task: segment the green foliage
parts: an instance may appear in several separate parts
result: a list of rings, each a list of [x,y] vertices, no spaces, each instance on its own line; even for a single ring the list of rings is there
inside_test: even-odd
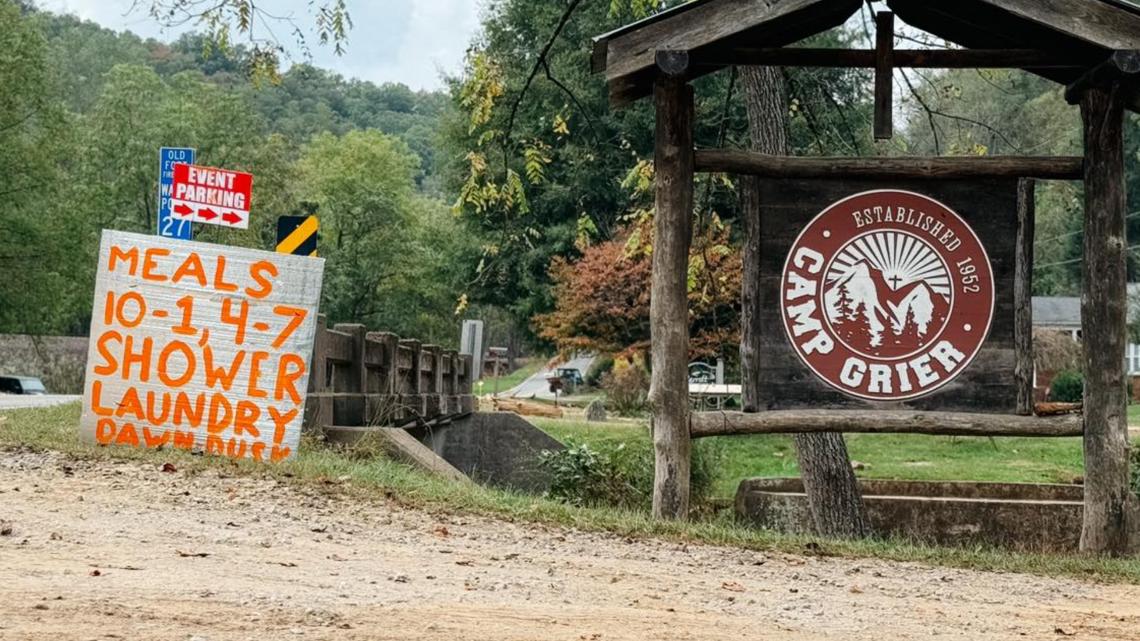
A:
[[[607,408],[622,416],[637,416],[643,414],[648,408],[649,374],[641,364],[632,364],[626,363],[619,367],[615,367],[600,377],[600,385],[606,395],[606,402]]]
[[[283,44],[277,40],[273,26],[293,34],[299,47],[308,55],[308,46],[304,31],[289,17],[283,17],[265,10],[264,6],[251,0],[222,0],[206,3],[183,0],[150,0],[136,3],[133,7],[145,7],[149,16],[163,26],[174,27],[193,22],[203,26],[207,36],[203,43],[203,53],[208,54],[215,50],[228,54],[236,35],[249,43],[249,74],[255,81],[268,80],[274,82],[279,80],[278,71]],[[320,45],[332,43],[336,55],[342,55],[352,24],[345,0],[328,0],[323,2],[309,2],[310,9],[315,15],[313,29]]]
[[[266,249],[273,247],[277,215],[299,213],[303,201],[318,203],[322,227],[321,253],[328,265],[324,305],[332,321],[353,321],[442,344],[455,343],[454,299],[476,258],[475,249],[441,201],[433,164],[436,121],[449,104],[441,93],[411,91],[403,85],[347,81],[333,73],[301,65],[282,75],[280,84],[255,87],[246,79],[252,53],[242,46],[202,53],[207,36],[190,34],[169,45],[110,30],[70,17],[20,8],[0,0],[0,166],[5,175],[0,194],[0,332],[83,334],[89,325],[95,256],[102,229],[154,232],[158,169],[156,157],[159,146],[191,146],[198,150],[198,162],[248,171],[255,175],[251,228],[243,231],[195,225],[195,240]]]
[[[625,442],[597,442],[593,446],[568,438],[565,451],[543,451],[540,459],[542,467],[551,473],[552,481],[548,496],[578,506],[605,506],[629,509],[647,510],[651,506],[654,477],[654,453],[651,443],[642,440]],[[691,499],[694,506],[699,506],[710,496],[717,479],[717,472],[722,453],[718,447],[698,442],[694,445],[690,475]]]
[[[1050,393],[1050,400],[1057,402],[1081,402],[1083,398],[1083,394],[1084,378],[1081,372],[1073,370],[1065,370],[1056,375],[1051,384]]]
[[[587,385],[593,388],[600,387],[603,376],[613,370],[615,364],[613,356],[608,354],[604,354],[595,358],[587,372],[585,377],[585,381]]]

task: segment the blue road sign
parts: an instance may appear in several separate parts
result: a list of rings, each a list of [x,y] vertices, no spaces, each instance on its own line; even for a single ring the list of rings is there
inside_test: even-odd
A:
[[[158,200],[157,234],[164,237],[190,240],[192,236],[191,222],[187,220],[178,220],[170,216],[171,198],[170,199],[173,180],[173,163],[180,163],[194,164],[195,159],[195,148],[181,148],[161,147],[160,152],[160,174]]]

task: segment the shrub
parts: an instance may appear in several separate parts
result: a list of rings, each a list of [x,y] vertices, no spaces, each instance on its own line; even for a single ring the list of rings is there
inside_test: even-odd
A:
[[[608,408],[622,416],[635,416],[644,412],[647,408],[649,384],[649,376],[645,369],[638,364],[631,364],[615,368],[601,377],[601,386],[606,395]]]
[[[603,376],[611,371],[614,366],[614,360],[612,356],[608,355],[601,355],[594,359],[585,377],[585,381],[588,386],[592,388],[596,388],[600,387]]]
[[[651,441],[643,440],[616,443],[605,441],[591,445],[568,440],[567,449],[559,451],[544,451],[540,459],[542,467],[552,473],[552,481],[548,496],[574,505],[585,506],[602,506],[647,510],[651,507],[654,477],[654,453]],[[722,452],[717,444],[707,441],[699,441],[694,444],[690,480],[691,502],[696,507],[708,498],[716,481]]]
[[[1084,382],[1082,373],[1074,370],[1066,370],[1059,373],[1053,380],[1051,384],[1050,399],[1055,402],[1072,402],[1074,403],[1083,401],[1083,388]]]

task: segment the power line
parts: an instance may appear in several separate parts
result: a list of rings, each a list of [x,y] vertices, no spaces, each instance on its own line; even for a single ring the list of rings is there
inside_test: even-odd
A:
[[[1081,261],[1084,257],[1078,257],[1076,258],[1053,262],[1034,266],[1034,271],[1050,267],[1074,263]],[[1126,247],[1126,250],[1133,250],[1140,249],[1140,244],[1137,244]]]
[[[1057,236],[1053,236],[1040,241],[1034,241],[1038,243],[1047,243],[1051,241],[1058,241],[1062,238],[1067,238],[1084,232],[1084,229],[1077,229],[1076,232],[1070,232],[1066,234],[1061,234]],[[1134,211],[1123,218],[1126,220],[1140,216],[1140,211]]]

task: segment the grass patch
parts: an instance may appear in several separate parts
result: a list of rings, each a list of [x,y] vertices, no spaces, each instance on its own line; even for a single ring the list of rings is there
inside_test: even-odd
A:
[[[474,389],[477,394],[489,394],[495,392],[496,386],[498,392],[506,391],[520,384],[525,380],[543,369],[543,362],[536,358],[530,360],[511,373],[498,377],[497,382],[493,376],[488,376],[476,382]]]
[[[1130,404],[1127,409],[1127,420],[1129,425],[1135,428],[1140,428],[1140,403]]]
[[[130,459],[156,464],[173,461],[182,473],[194,474],[212,468],[299,484],[322,483],[330,479],[347,479],[342,486],[363,498],[387,496],[405,505],[439,513],[466,513],[487,515],[513,521],[541,523],[608,532],[628,537],[656,537],[671,541],[696,542],[787,553],[869,557],[993,571],[1072,576],[1107,581],[1140,584],[1140,559],[1100,559],[1077,556],[1031,554],[984,548],[937,548],[890,540],[844,542],[778,534],[739,525],[725,512],[698,522],[683,523],[654,521],[645,512],[600,508],[581,508],[534,496],[476,486],[456,484],[427,475],[364,450],[337,450],[314,441],[305,441],[294,459],[276,466],[196,455],[181,451],[161,451],[92,446],[79,442],[76,431],[80,411],[78,403],[55,408],[6,411],[7,420],[0,423],[0,448],[13,449],[56,450],[82,459]],[[579,435],[596,430],[597,438],[644,438],[644,427],[634,426],[582,427]]]
[[[856,474],[864,478],[906,480],[970,480],[974,481],[1068,483],[1083,474],[1082,444],[1080,438],[1004,438],[998,439],[912,435],[851,434],[846,436],[851,459],[865,464]],[[701,440],[713,443],[721,454],[720,471],[713,493],[716,498],[731,498],[742,478],[797,476],[798,470],[792,437],[780,435],[718,436]],[[588,444],[608,444],[649,442],[646,424],[589,423],[567,420],[537,418],[532,421],[560,441],[571,439]]]

